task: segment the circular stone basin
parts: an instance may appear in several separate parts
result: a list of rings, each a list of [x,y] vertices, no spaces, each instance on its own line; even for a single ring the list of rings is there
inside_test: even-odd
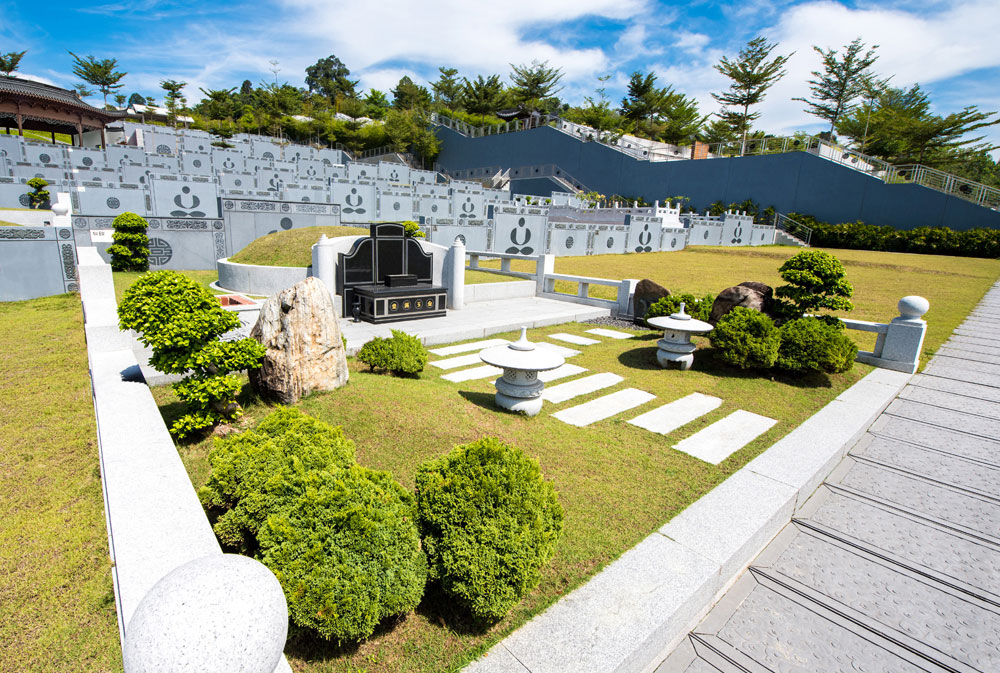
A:
[[[657,317],[646,320],[648,324],[653,327],[664,330],[664,336],[657,343],[658,349],[656,354],[658,363],[665,368],[672,364],[678,364],[683,371],[689,369],[693,363],[693,354],[696,347],[690,340],[690,336],[698,334],[704,334],[714,329],[711,324],[693,318],[684,311],[685,303],[681,302],[678,312],[666,317]]]
[[[526,327],[522,327],[522,332],[519,340],[510,344],[486,349],[480,353],[480,359],[487,364],[504,369],[504,375],[496,381],[496,390],[495,401],[501,408],[524,413],[529,416],[536,416],[543,406],[541,396],[545,383],[538,379],[538,372],[554,369],[564,364],[565,359],[556,353],[545,349],[536,348],[535,344],[527,340]]]

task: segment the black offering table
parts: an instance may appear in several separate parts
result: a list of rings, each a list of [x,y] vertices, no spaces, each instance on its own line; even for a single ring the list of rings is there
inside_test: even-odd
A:
[[[336,288],[343,300],[343,316],[352,316],[357,308],[358,317],[373,324],[442,316],[446,313],[447,288],[432,285],[433,257],[424,251],[417,240],[406,236],[403,225],[396,223],[371,224],[369,237],[357,241],[348,253],[338,255]]]

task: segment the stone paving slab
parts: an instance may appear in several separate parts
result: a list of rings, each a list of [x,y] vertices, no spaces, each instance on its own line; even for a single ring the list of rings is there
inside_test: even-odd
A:
[[[502,374],[504,370],[488,365],[483,365],[478,367],[463,370],[442,375],[441,378],[454,382],[462,382],[472,380],[487,378],[493,376],[498,376]]]
[[[1000,377],[993,373],[960,367],[955,367],[949,366],[935,358],[925,368],[923,373],[932,376],[953,379],[976,384],[1000,388]]]
[[[954,456],[987,464],[1000,466],[1000,442],[993,438],[979,437],[962,432],[920,422],[905,418],[884,415],[871,425],[870,432],[877,437],[907,444],[899,451],[904,452],[913,446],[939,450],[939,447],[947,447],[947,451]]]
[[[1000,437],[1000,421],[994,420],[926,404],[897,399],[888,406],[886,413],[891,415],[918,421],[971,434],[989,437]]]
[[[552,416],[566,423],[580,427],[584,427],[598,421],[606,419],[646,403],[655,398],[655,396],[647,392],[632,388],[627,388],[579,405],[553,413]]]
[[[1000,543],[1000,502],[965,492],[949,485],[914,474],[887,469],[883,466],[848,458],[827,480],[828,485],[835,485],[883,502],[934,518],[942,522],[958,527]],[[975,465],[967,464],[966,469],[975,470]]]
[[[995,365],[1000,365],[1000,356],[982,353],[966,349],[943,346],[937,351],[937,356],[946,356],[952,358],[958,358],[979,363],[985,363]]]
[[[976,330],[960,327],[959,326],[953,333],[953,335],[984,340],[996,341],[1000,341],[1000,334],[993,334],[984,330]]]
[[[464,367],[482,362],[477,352],[471,354],[461,355],[446,359],[430,362],[431,365],[446,370],[460,367]]]
[[[920,374],[914,377],[912,385],[927,389],[936,390],[993,402],[1000,402],[1000,388],[996,388],[958,380]]]
[[[949,369],[968,370],[980,374],[987,374],[991,375],[1000,382],[1000,365],[978,361],[974,361],[963,357],[955,357],[951,355],[939,354],[934,357],[935,365]],[[956,372],[952,371],[950,378],[960,378],[966,376],[966,372]]]
[[[599,373],[547,388],[543,392],[542,396],[543,400],[556,404],[566,401],[570,399],[616,385],[625,380],[621,376],[611,373]]]
[[[581,353],[581,351],[572,349],[562,346],[545,342],[536,342],[536,346],[556,353],[565,358],[572,357]]]
[[[707,462],[717,465],[733,453],[752,441],[772,427],[778,421],[742,410],[738,410],[676,444],[674,448]]]
[[[603,328],[595,328],[586,330],[587,333],[594,334],[600,336],[616,339],[630,339],[638,335],[614,330],[611,330]]]
[[[478,351],[495,346],[509,344],[508,340],[496,338],[497,339],[490,339],[444,347],[429,350],[430,353],[442,357],[460,354],[472,351]]]
[[[957,341],[954,339],[950,339],[941,347],[960,352],[976,353],[987,355],[1000,355],[1000,342],[987,345]]]
[[[996,420],[1000,420],[1000,403],[989,401],[921,387],[910,386],[900,394],[900,399],[903,399],[970,414],[982,416]]]
[[[978,337],[965,336],[954,334],[944,343],[952,345],[966,344],[971,345],[978,345],[993,348],[1000,349],[1000,338],[993,339]]]
[[[602,343],[598,340],[567,333],[554,333],[547,336],[548,338],[583,346],[592,345]]]
[[[587,371],[587,369],[574,364],[566,363],[555,369],[539,372],[538,379],[543,382],[547,383],[551,381],[575,375]]]
[[[629,423],[657,433],[665,435],[719,407],[723,403],[720,398],[704,395],[700,393],[693,393],[629,420]]]

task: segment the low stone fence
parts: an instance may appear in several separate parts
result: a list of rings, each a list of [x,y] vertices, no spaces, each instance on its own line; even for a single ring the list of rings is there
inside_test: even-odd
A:
[[[141,374],[130,337],[119,330],[112,272],[93,246],[79,248],[79,278],[97,429],[98,447],[116,605],[126,671],[136,670],[136,657],[159,657],[165,668],[171,668],[169,652],[156,650],[147,637],[149,625],[196,625],[200,632],[196,642],[185,641],[187,647],[206,648],[222,657],[227,646],[226,624],[212,623],[211,595],[203,595],[179,608],[167,605],[169,597],[158,603],[156,588],[169,574],[177,581],[175,573],[183,565],[186,581],[214,573],[227,563],[154,399]],[[136,623],[143,624],[143,638],[129,638]],[[274,671],[291,671],[282,655]],[[275,654],[247,649],[249,657]],[[246,670],[240,661],[230,660],[234,669]],[[214,574],[215,583],[227,580]],[[187,654],[183,645],[172,648]]]
[[[929,310],[929,302],[921,296],[908,296],[901,299],[896,306],[901,314],[888,323],[879,323],[841,318],[847,329],[877,333],[876,343],[872,351],[859,351],[856,361],[884,368],[911,374],[916,373],[927,327],[926,322],[920,318]]]
[[[253,265],[236,263],[224,258],[217,260],[218,280],[218,287],[228,290],[248,294],[269,296],[285,289],[303,280],[311,275],[311,267],[286,267]]]

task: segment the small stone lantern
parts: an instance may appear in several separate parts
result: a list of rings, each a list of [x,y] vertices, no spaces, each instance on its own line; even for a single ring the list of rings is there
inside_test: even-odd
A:
[[[678,312],[671,315],[647,319],[647,323],[652,327],[664,330],[664,336],[657,343],[658,349],[656,354],[658,363],[666,369],[671,363],[678,364],[683,371],[689,369],[693,363],[693,356],[696,346],[690,340],[690,336],[698,334],[704,334],[714,329],[711,324],[693,318],[685,312],[685,303],[681,302]]]
[[[527,328],[523,326],[520,340],[504,346],[499,346],[483,350],[480,354],[481,361],[504,370],[503,376],[496,381],[496,390],[495,401],[499,407],[531,416],[537,415],[542,407],[542,393],[545,385],[538,377],[538,372],[554,369],[564,364],[565,359],[553,351],[536,348],[535,344],[528,341],[526,334]]]

